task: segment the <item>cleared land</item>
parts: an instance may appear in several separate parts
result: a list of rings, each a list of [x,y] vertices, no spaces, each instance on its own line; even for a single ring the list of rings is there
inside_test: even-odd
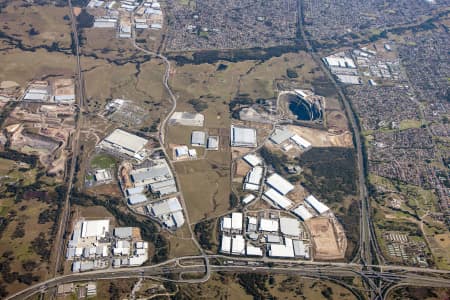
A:
[[[344,258],[346,247],[346,242],[341,244],[337,241],[339,240],[339,235],[343,234],[342,229],[338,227],[328,218],[314,218],[307,221],[306,223],[309,229],[314,245],[314,259],[340,259]]]
[[[184,196],[191,222],[195,223],[204,218],[220,215],[227,211],[229,204],[230,187],[229,176],[229,157],[225,156],[222,161],[211,161],[201,160],[178,163],[174,166],[181,184],[181,191]]]

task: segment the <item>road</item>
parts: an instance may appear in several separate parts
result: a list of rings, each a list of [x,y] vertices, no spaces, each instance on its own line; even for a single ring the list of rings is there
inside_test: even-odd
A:
[[[158,139],[162,150],[167,160],[167,162],[171,170],[174,177],[179,195],[178,197],[183,208],[186,221],[191,237],[192,241],[202,255],[205,262],[207,279],[210,275],[209,266],[209,260],[204,250],[199,243],[192,229],[190,220],[187,208],[179,181],[173,163],[168,154],[166,148],[165,138],[166,132],[167,122],[175,111],[177,106],[177,99],[170,86],[169,81],[171,73],[171,63],[164,55],[145,49],[137,45],[135,37],[136,37],[134,30],[134,18],[132,15],[132,29],[133,27],[132,38],[133,46],[138,50],[143,52],[153,57],[156,57],[164,61],[166,68],[162,81],[165,89],[170,97],[172,106],[166,117],[162,121],[160,125]],[[142,2],[139,7],[143,6],[144,2]]]
[[[384,262],[374,232],[373,225],[371,222],[371,211],[367,188],[365,173],[364,155],[363,155],[361,135],[358,123],[349,101],[343,91],[341,87],[336,81],[334,77],[325,65],[321,58],[312,46],[307,36],[304,31],[303,25],[302,8],[302,0],[298,0],[299,8],[298,7],[299,15],[299,30],[302,38],[306,45],[307,50],[311,55],[314,60],[333,85],[343,106],[350,124],[354,139],[354,144],[356,152],[358,175],[358,190],[360,202],[360,237],[359,254],[357,258],[364,264],[372,264],[374,259],[371,254],[375,254],[375,259],[379,262]]]
[[[83,111],[85,95],[85,90],[81,65],[79,44],[76,20],[73,11],[71,0],[68,0],[69,8],[70,12],[71,28],[75,45],[75,51],[77,63],[77,80],[79,93],[78,94],[78,116],[75,120],[75,131],[72,137],[72,146],[71,144],[72,153],[70,165],[70,169],[65,178],[67,189],[61,213],[61,217],[54,243],[55,252],[53,275],[57,274],[61,264],[61,258],[64,254],[64,235],[69,221],[70,211],[70,197],[73,186],[76,165],[78,156],[80,131],[83,123]]]
[[[450,287],[450,271],[417,268],[412,267],[381,265],[372,265],[381,271],[367,270],[366,265],[353,263],[333,263],[285,260],[269,259],[264,262],[257,258],[234,258],[218,255],[211,255],[207,258],[216,261],[209,265],[208,272],[204,264],[198,264],[198,259],[203,260],[205,256],[199,255],[172,259],[156,265],[131,268],[109,269],[59,276],[37,284],[10,296],[5,299],[24,299],[56,287],[60,284],[87,281],[119,279],[124,278],[147,278],[193,284],[202,283],[208,280],[207,272],[260,273],[283,274],[330,280],[345,286],[355,292],[364,294],[366,291],[360,287],[349,285],[347,279],[361,278],[367,282],[376,277],[386,283],[381,293],[374,299],[384,299],[385,295],[395,286],[405,285],[439,287]],[[204,277],[197,279],[187,279],[173,280],[173,275],[204,272]],[[192,264],[179,264],[180,260],[192,261]],[[230,261],[225,265],[216,260]]]

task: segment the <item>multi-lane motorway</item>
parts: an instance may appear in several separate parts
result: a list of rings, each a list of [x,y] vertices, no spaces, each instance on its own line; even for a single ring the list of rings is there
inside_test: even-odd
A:
[[[245,272],[283,274],[331,280],[345,286],[359,298],[365,298],[369,291],[360,286],[353,286],[350,279],[360,278],[364,281],[370,282],[375,278],[384,282],[380,289],[375,293],[374,299],[383,299],[393,286],[406,285],[436,287],[450,287],[450,271],[416,268],[412,267],[381,265],[372,265],[370,270],[364,264],[350,263],[301,262],[297,261],[268,259],[262,261],[257,259],[245,258],[233,259],[219,255],[208,256],[210,261],[209,272],[227,272],[240,273]],[[8,297],[7,299],[25,299],[37,294],[45,292],[61,284],[84,281],[129,278],[150,278],[158,280],[171,280],[177,282],[195,284],[205,282],[209,277],[204,264],[198,264],[199,260],[203,260],[204,256],[191,256],[172,259],[160,264],[133,268],[113,269],[102,270],[59,276],[37,284]],[[201,272],[206,276],[196,279],[184,279],[174,280],[176,275]]]

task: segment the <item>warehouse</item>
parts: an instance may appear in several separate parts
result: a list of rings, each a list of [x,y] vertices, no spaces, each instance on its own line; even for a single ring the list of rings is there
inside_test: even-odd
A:
[[[224,217],[222,218],[221,227],[221,231],[231,231],[232,227],[232,218],[230,217]]]
[[[219,136],[209,136],[208,138],[207,145],[207,149],[210,150],[218,150],[219,148]]]
[[[285,128],[279,129],[280,128],[276,128],[274,132],[270,137],[270,140],[275,144],[279,145],[281,144],[290,138],[294,135],[294,133]]]
[[[249,204],[251,202],[257,198],[252,194],[249,194],[242,199],[242,204],[245,205]]]
[[[231,222],[231,229],[234,231],[242,231],[243,223],[243,214],[238,212],[234,212],[232,213]]]
[[[279,225],[278,220],[261,218],[260,221],[259,227],[259,231],[268,232],[278,232],[279,228]]]
[[[283,209],[287,209],[293,205],[293,202],[284,196],[279,193],[275,190],[271,188],[271,189],[268,190],[264,192],[263,196],[265,200],[270,202],[273,206],[277,206],[283,208]]]
[[[236,147],[248,147],[252,148],[257,146],[257,141],[256,130],[252,128],[247,128],[231,126],[231,146]]]
[[[256,217],[252,217],[248,216],[247,219],[247,232],[256,232],[257,230],[257,219]]]
[[[257,166],[262,165],[262,159],[256,155],[254,154],[248,154],[243,157],[243,158],[249,165],[253,167]]]
[[[248,243],[247,242],[246,251],[246,255],[251,256],[261,256],[263,255],[262,250],[261,248],[257,247],[254,246]]]
[[[267,178],[266,183],[281,194],[285,195],[294,189],[294,186],[288,181],[276,173],[273,174]]]
[[[158,182],[169,180],[173,178],[172,173],[165,159],[153,160],[154,164],[152,167],[138,169],[131,172],[131,178],[135,186],[146,186]]]
[[[116,227],[114,230],[114,236],[118,238],[125,239],[127,239],[132,237],[133,229],[132,227]]]
[[[112,176],[109,170],[104,169],[100,169],[95,171],[94,177],[97,182],[104,182],[108,181],[112,179]]]
[[[126,194],[129,196],[137,194],[141,194],[144,193],[145,189],[145,187],[144,186],[140,186],[138,187],[130,188],[126,189]]]
[[[191,135],[191,144],[194,146],[199,146],[204,147],[206,144],[206,133],[202,131],[193,131]]]
[[[134,205],[146,202],[147,201],[147,197],[143,194],[133,194],[128,197],[128,202],[130,205]]]
[[[230,236],[222,235],[221,246],[220,253],[230,254],[231,248],[231,238]]]
[[[285,235],[297,237],[301,235],[300,225],[299,221],[293,218],[281,217],[280,220],[280,231]]]
[[[294,257],[294,253],[293,244],[292,240],[288,238],[284,238],[285,244],[269,244],[268,247],[268,255],[271,257],[289,258],[293,258]]]
[[[306,198],[305,199],[306,202],[320,214],[323,214],[329,211],[329,207],[324,204],[318,200],[312,195],[311,195]]]
[[[310,149],[312,146],[312,144],[303,138],[295,134],[289,138],[296,144],[303,149],[306,150]]]
[[[253,168],[250,172],[248,172],[245,178],[243,188],[245,190],[255,191],[259,190],[260,185],[263,175],[263,168],[259,166]]]
[[[169,199],[150,204],[149,206],[151,209],[152,214],[156,217],[159,217],[182,210],[181,204],[180,203],[176,197],[174,197]]]
[[[245,241],[242,235],[237,235],[233,237],[232,238],[232,243],[231,254],[236,255],[245,255]]]
[[[303,257],[301,258],[309,259],[310,257],[309,251],[309,247],[307,247],[303,241],[297,240],[293,240],[293,245],[294,253],[295,257]]]
[[[106,233],[109,232],[109,225],[110,221],[108,219],[104,219],[102,220],[98,220],[82,221],[81,226],[81,237],[83,238],[94,237],[98,238],[105,237]]]
[[[299,217],[304,221],[306,221],[312,218],[313,216],[309,210],[303,205],[301,205],[296,208],[292,210],[293,213]]]
[[[144,148],[147,143],[147,139],[142,138],[135,135],[127,132],[120,129],[116,129],[99,144],[99,147],[104,149],[122,153],[132,157],[140,159],[143,158],[138,154]]]

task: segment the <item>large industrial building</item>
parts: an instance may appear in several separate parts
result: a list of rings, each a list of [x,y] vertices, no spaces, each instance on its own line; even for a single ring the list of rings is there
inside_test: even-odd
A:
[[[205,147],[206,145],[206,133],[203,131],[193,131],[191,135],[191,144],[192,146],[196,146]]]
[[[275,172],[274,174],[273,174],[267,178],[266,183],[278,192],[283,195],[285,195],[294,189],[294,186],[288,181]]]
[[[241,127],[231,126],[231,146],[236,147],[248,147],[252,148],[257,146],[257,139],[256,130],[252,128],[247,128]]]
[[[313,209],[317,211],[317,213],[321,215],[329,211],[329,207],[324,204],[312,195],[309,195],[309,196],[305,198],[305,200]]]
[[[135,187],[147,187],[154,194],[161,196],[172,194],[177,192],[176,184],[172,173],[165,159],[160,159],[156,160],[153,160],[154,165],[147,168],[136,169],[131,172],[131,179]]]
[[[258,191],[263,177],[263,168],[259,166],[255,166],[252,170],[248,172],[244,180],[243,188],[244,190],[253,191]]]
[[[184,216],[182,212],[183,209],[177,197],[173,197],[168,199],[163,200],[147,205],[147,209],[150,214],[154,217],[159,219],[162,223],[164,225],[168,228],[172,229],[181,227],[185,221]]]
[[[116,129],[108,136],[98,144],[98,147],[104,150],[127,155],[127,156],[141,160],[145,157],[142,151],[149,140],[132,134],[120,129]]]

